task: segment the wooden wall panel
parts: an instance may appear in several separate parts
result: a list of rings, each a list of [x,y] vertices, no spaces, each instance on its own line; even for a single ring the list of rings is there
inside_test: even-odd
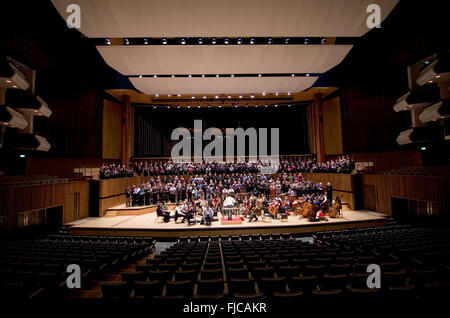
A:
[[[380,173],[370,173],[362,175],[363,189],[368,185],[375,187],[377,195],[376,201],[377,207],[377,211],[383,213],[390,215],[392,214],[391,198],[396,197],[416,200],[433,201],[438,202],[439,210],[439,216],[447,216],[450,205],[450,198],[448,194],[448,190],[450,186],[450,177],[422,176],[385,175]]]
[[[325,155],[336,154],[343,154],[342,134],[341,119],[340,104],[340,100],[339,96],[322,102],[323,129],[324,141],[324,147]]]
[[[121,115],[121,105],[105,99],[103,105],[103,125],[102,148],[102,158],[107,159],[120,159],[121,149],[121,124],[122,120]]]
[[[325,186],[327,182],[331,182],[334,189],[343,191],[354,192],[354,185],[353,180],[354,176],[349,174],[339,174],[317,173],[302,173],[303,177],[316,183],[322,182]]]
[[[65,183],[60,183],[39,185],[16,187],[0,188],[0,214],[7,217],[6,226],[8,230],[14,230],[17,226],[17,215],[22,212],[62,205],[64,206],[64,221],[69,222],[74,220],[74,215],[73,210],[74,206],[73,202],[67,201],[71,194],[80,193],[80,218],[89,216],[89,182],[85,180],[75,180]]]

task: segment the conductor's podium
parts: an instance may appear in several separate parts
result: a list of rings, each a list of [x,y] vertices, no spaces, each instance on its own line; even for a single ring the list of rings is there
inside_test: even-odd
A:
[[[227,217],[222,217],[221,220],[221,225],[238,225],[242,224],[242,219],[239,217],[233,217],[231,220]]]
[[[242,224],[242,219],[237,215],[238,213],[238,209],[234,207],[231,208],[225,207],[222,210],[222,215],[221,224],[224,225],[238,225]]]

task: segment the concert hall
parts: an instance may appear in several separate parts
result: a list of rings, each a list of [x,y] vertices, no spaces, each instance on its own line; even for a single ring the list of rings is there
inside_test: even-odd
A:
[[[194,314],[225,317],[252,313],[273,316],[300,308],[355,310],[354,303],[406,305],[410,307],[443,305],[450,294],[450,43],[446,1],[376,0],[18,0],[4,2],[0,14],[0,296],[0,303],[20,303],[25,305],[64,304],[73,308],[87,304],[100,308],[143,308],[147,313]]]

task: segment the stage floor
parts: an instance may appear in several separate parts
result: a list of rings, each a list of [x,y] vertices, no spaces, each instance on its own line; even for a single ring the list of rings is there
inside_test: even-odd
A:
[[[107,217],[99,218],[89,217],[66,224],[71,226],[70,234],[77,235],[109,235],[138,236],[173,237],[199,235],[232,235],[266,233],[303,233],[357,227],[365,227],[376,226],[385,224],[385,215],[373,211],[361,210],[356,211],[344,210],[343,216],[333,219],[328,217],[328,221],[311,222],[298,216],[289,216],[288,221],[284,223],[278,219],[271,220],[270,222],[263,222],[259,217],[259,221],[249,223],[246,218],[241,224],[222,224],[220,212],[219,215],[219,221],[213,223],[209,226],[199,224],[189,225],[186,223],[174,223],[173,219],[168,223],[164,223],[161,218],[158,219],[156,213],[148,213],[140,215],[121,215],[113,217]]]

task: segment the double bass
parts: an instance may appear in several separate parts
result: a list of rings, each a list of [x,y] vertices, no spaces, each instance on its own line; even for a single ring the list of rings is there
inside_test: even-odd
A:
[[[332,208],[330,212],[329,213],[329,217],[332,218],[336,218],[339,213],[340,207],[341,209],[339,202],[335,202],[335,203]]]
[[[301,217],[308,218],[309,212],[312,206],[312,204],[309,200],[303,207],[301,214],[303,216]]]
[[[279,208],[279,204],[275,201],[273,203],[269,205],[269,214],[273,216],[271,217],[275,217],[277,212]]]

